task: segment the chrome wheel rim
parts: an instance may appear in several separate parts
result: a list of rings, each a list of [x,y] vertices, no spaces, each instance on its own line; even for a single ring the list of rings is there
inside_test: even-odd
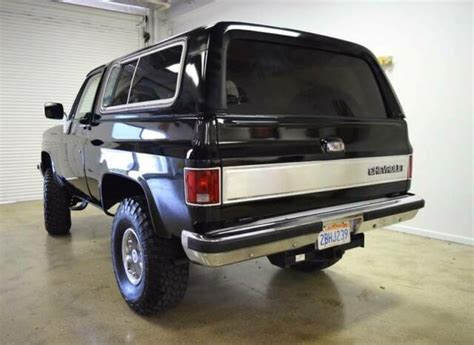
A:
[[[128,279],[133,285],[137,285],[140,283],[143,273],[143,252],[136,233],[132,228],[127,228],[124,233],[122,240],[122,258],[124,269]]]

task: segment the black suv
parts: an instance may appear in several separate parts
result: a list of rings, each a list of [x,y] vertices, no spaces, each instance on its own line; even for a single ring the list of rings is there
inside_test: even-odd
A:
[[[65,116],[61,103],[45,104],[45,117],[64,120],[62,124],[44,132],[40,168],[44,176],[44,208],[46,230],[53,235],[67,234],[71,226],[71,210],[82,210],[90,202],[114,217],[111,238],[113,265],[119,289],[127,303],[140,314],[151,314],[174,305],[183,298],[187,286],[189,261],[208,266],[220,266],[265,256],[276,266],[307,271],[324,269],[339,261],[347,249],[364,246],[364,231],[411,219],[424,204],[424,200],[410,193],[412,152],[402,109],[387,79],[372,53],[360,45],[314,34],[287,29],[234,22],[221,22],[212,26],[193,30],[115,60],[90,72],[80,90],[69,115]]]

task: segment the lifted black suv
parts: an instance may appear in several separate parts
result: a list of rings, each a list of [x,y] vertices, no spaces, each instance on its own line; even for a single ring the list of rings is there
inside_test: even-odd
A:
[[[219,266],[265,256],[275,265],[309,271],[327,268],[339,260],[347,249],[364,245],[364,231],[411,219],[425,203],[421,198],[408,193],[411,179],[412,151],[402,110],[386,77],[369,50],[356,44],[300,31],[241,23],[222,22],[213,26],[194,30],[118,59],[89,73],[68,116],[63,118],[63,106],[57,103],[45,104],[47,118],[64,119],[62,124],[44,132],[40,167],[44,177],[45,230],[54,235],[69,233],[71,223],[70,210],[79,210],[92,203],[111,215],[111,207],[117,204],[111,234],[113,266],[119,289],[127,303],[139,313],[150,314],[175,305],[183,298],[187,286],[189,261],[208,266]]]

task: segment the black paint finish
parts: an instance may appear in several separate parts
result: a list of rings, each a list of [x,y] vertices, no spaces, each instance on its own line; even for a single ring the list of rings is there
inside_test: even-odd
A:
[[[406,193],[411,185],[408,181],[266,200],[211,207],[199,207],[187,206],[184,201],[183,167],[221,167],[237,165],[291,162],[394,155],[404,155],[412,153],[402,109],[387,79],[369,50],[356,44],[314,34],[290,30],[291,35],[281,35],[281,29],[242,23],[222,22],[210,27],[197,29],[160,43],[158,46],[185,39],[187,44],[181,83],[176,101],[171,106],[103,113],[99,99],[111,66],[154,47],[146,48],[99,67],[89,73],[88,78],[101,74],[101,80],[94,104],[94,111],[79,118],[75,114],[77,99],[69,116],[62,125],[48,129],[43,136],[42,158],[49,157],[56,172],[75,195],[108,209],[110,195],[120,195],[121,190],[130,189],[130,183],[140,187],[147,199],[155,228],[162,236],[179,235],[183,229],[203,233],[214,229],[272,216],[350,202]],[[315,48],[361,57],[370,65],[382,94],[388,115],[388,119],[269,115],[239,115],[226,113],[225,66],[227,45],[232,38],[257,40]],[[342,139],[347,147],[344,153],[328,154],[321,151],[321,140],[334,137]]]

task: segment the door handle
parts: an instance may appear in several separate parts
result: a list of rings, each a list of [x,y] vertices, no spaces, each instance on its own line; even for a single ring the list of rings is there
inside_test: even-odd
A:
[[[92,128],[93,127],[89,124],[84,124],[80,126],[85,130],[91,130]]]
[[[342,139],[338,138],[322,138],[321,141],[321,147],[323,151],[324,152],[329,153],[333,153],[344,152],[345,150],[345,145]]]
[[[100,146],[104,144],[104,142],[103,141],[98,139],[93,139],[95,140],[91,140],[91,144],[94,146]]]

